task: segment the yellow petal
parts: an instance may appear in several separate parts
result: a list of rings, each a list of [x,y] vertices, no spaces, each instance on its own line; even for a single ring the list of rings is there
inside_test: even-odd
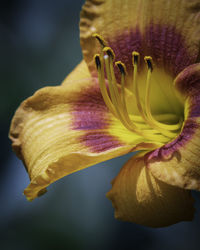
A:
[[[154,178],[150,171],[145,167],[143,154],[139,154],[134,156],[127,162],[113,182],[111,191],[106,196],[111,200],[115,210],[115,217],[118,219],[136,223],[139,224],[152,227],[162,227],[171,225],[181,221],[185,221],[192,220],[194,211],[193,204],[193,199],[190,194],[190,192],[164,183]]]
[[[10,132],[10,137],[13,142],[12,146],[18,157],[22,159],[27,169],[31,182],[24,192],[28,199],[33,199],[43,193],[49,184],[64,176],[100,162],[110,159],[129,152],[139,144],[137,148],[148,148],[152,149],[157,147],[153,144],[142,143],[142,138],[129,131],[110,113],[105,105],[96,79],[90,78],[79,80],[77,75],[80,71],[78,69],[77,74],[73,73],[75,77],[75,81],[71,84],[71,78],[69,83],[66,81],[62,86],[54,87],[47,87],[39,90],[34,95],[23,102],[18,109],[12,121]]]
[[[156,63],[164,65],[166,68],[176,74],[182,70],[186,66],[195,62],[197,58],[199,49],[200,15],[199,0],[190,1],[186,0],[172,0],[170,1],[162,0],[98,0],[87,0],[81,12],[80,30],[81,44],[85,60],[90,68],[91,72],[95,70],[93,61],[93,57],[97,52],[98,44],[91,35],[98,32],[108,43],[114,50],[116,54],[116,60],[120,60],[126,63],[128,70],[131,65],[131,53],[135,50],[139,52],[142,56],[146,55],[150,55]]]
[[[83,59],[68,76],[63,80],[62,85],[68,84],[72,84],[76,81],[80,81],[79,80],[91,78],[91,76],[86,63]]]
[[[154,151],[149,153],[146,158],[146,162],[150,170],[155,177],[169,184],[188,189],[193,189],[200,190],[200,118],[200,91],[200,63],[191,65],[181,72],[177,77],[175,81],[175,85],[181,95],[185,103],[185,110],[184,117],[185,121],[181,133],[173,141]]]

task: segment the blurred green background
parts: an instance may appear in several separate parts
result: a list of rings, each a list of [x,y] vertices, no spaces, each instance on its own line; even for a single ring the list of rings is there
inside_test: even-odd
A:
[[[84,0],[73,0],[11,0],[9,1],[1,1],[0,16],[0,60],[1,84],[0,113],[1,123],[0,130],[1,140],[0,195],[0,250],[51,250],[55,249],[78,250],[92,249],[97,250],[103,249],[108,250],[117,249],[179,250],[199,250],[200,222],[200,197],[199,193],[193,193],[196,198],[196,204],[197,210],[195,220],[191,222],[185,222],[162,229],[151,229],[130,223],[120,222],[114,219],[111,202],[105,197],[105,193],[111,188],[110,182],[117,174],[120,168],[130,155],[111,160],[66,177],[49,187],[47,194],[32,202],[27,202],[22,194],[23,190],[30,182],[22,164],[12,152],[10,142],[7,137],[11,117],[21,101],[31,95],[39,88],[49,85],[58,85],[82,58],[79,42],[79,13]]]

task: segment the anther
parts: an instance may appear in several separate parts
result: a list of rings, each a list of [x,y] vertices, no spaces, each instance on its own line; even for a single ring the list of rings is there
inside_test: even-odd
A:
[[[118,62],[115,62],[115,64],[118,68],[120,72],[122,75],[126,75],[126,68],[125,64],[120,61],[116,61]]]
[[[98,54],[97,53],[94,57],[95,62],[97,69],[101,68],[101,64],[100,55]]]
[[[107,42],[104,40],[102,36],[97,33],[95,33],[91,36],[97,39],[103,48],[107,46]]]
[[[105,52],[108,56],[112,58],[113,62],[115,58],[115,56],[114,51],[109,47],[104,47],[103,52]]]
[[[145,56],[144,59],[147,65],[148,68],[152,73],[153,69],[153,62],[152,57],[149,56]]]
[[[138,65],[139,61],[139,58],[140,54],[138,52],[134,51],[132,53],[132,61],[133,65]]]

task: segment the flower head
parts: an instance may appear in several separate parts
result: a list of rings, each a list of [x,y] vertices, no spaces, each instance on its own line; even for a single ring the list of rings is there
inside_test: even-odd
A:
[[[185,0],[143,0],[139,1],[133,0],[87,0],[81,12],[80,33],[84,59],[64,81],[61,86],[43,88],[22,103],[16,112],[12,121],[10,132],[10,137],[13,142],[12,146],[19,158],[23,160],[31,180],[30,184],[23,193],[31,200],[44,193],[48,185],[62,177],[95,164],[132,151],[142,151],[131,158],[123,167],[112,183],[112,189],[108,192],[107,196],[112,202],[115,209],[115,216],[120,219],[154,227],[166,226],[185,220],[191,220],[194,212],[193,201],[190,193],[191,189],[200,190],[199,131],[200,121],[200,108],[199,88],[200,82],[199,43],[200,0],[189,1]]]

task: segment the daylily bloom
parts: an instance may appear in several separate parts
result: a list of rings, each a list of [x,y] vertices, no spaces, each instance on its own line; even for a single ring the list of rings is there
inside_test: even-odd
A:
[[[64,81],[60,86],[43,88],[22,103],[16,112],[12,121],[10,132],[13,148],[17,155],[23,162],[28,172],[31,182],[24,192],[28,200],[32,200],[45,192],[47,186],[60,178],[100,162],[134,151],[140,151],[126,163],[112,183],[112,188],[107,195],[115,209],[115,217],[119,219],[153,227],[167,226],[185,220],[191,220],[194,214],[193,201],[190,190],[200,190],[200,66],[199,62],[200,42],[200,0],[87,0],[81,11],[80,30],[80,36],[84,59]]]

